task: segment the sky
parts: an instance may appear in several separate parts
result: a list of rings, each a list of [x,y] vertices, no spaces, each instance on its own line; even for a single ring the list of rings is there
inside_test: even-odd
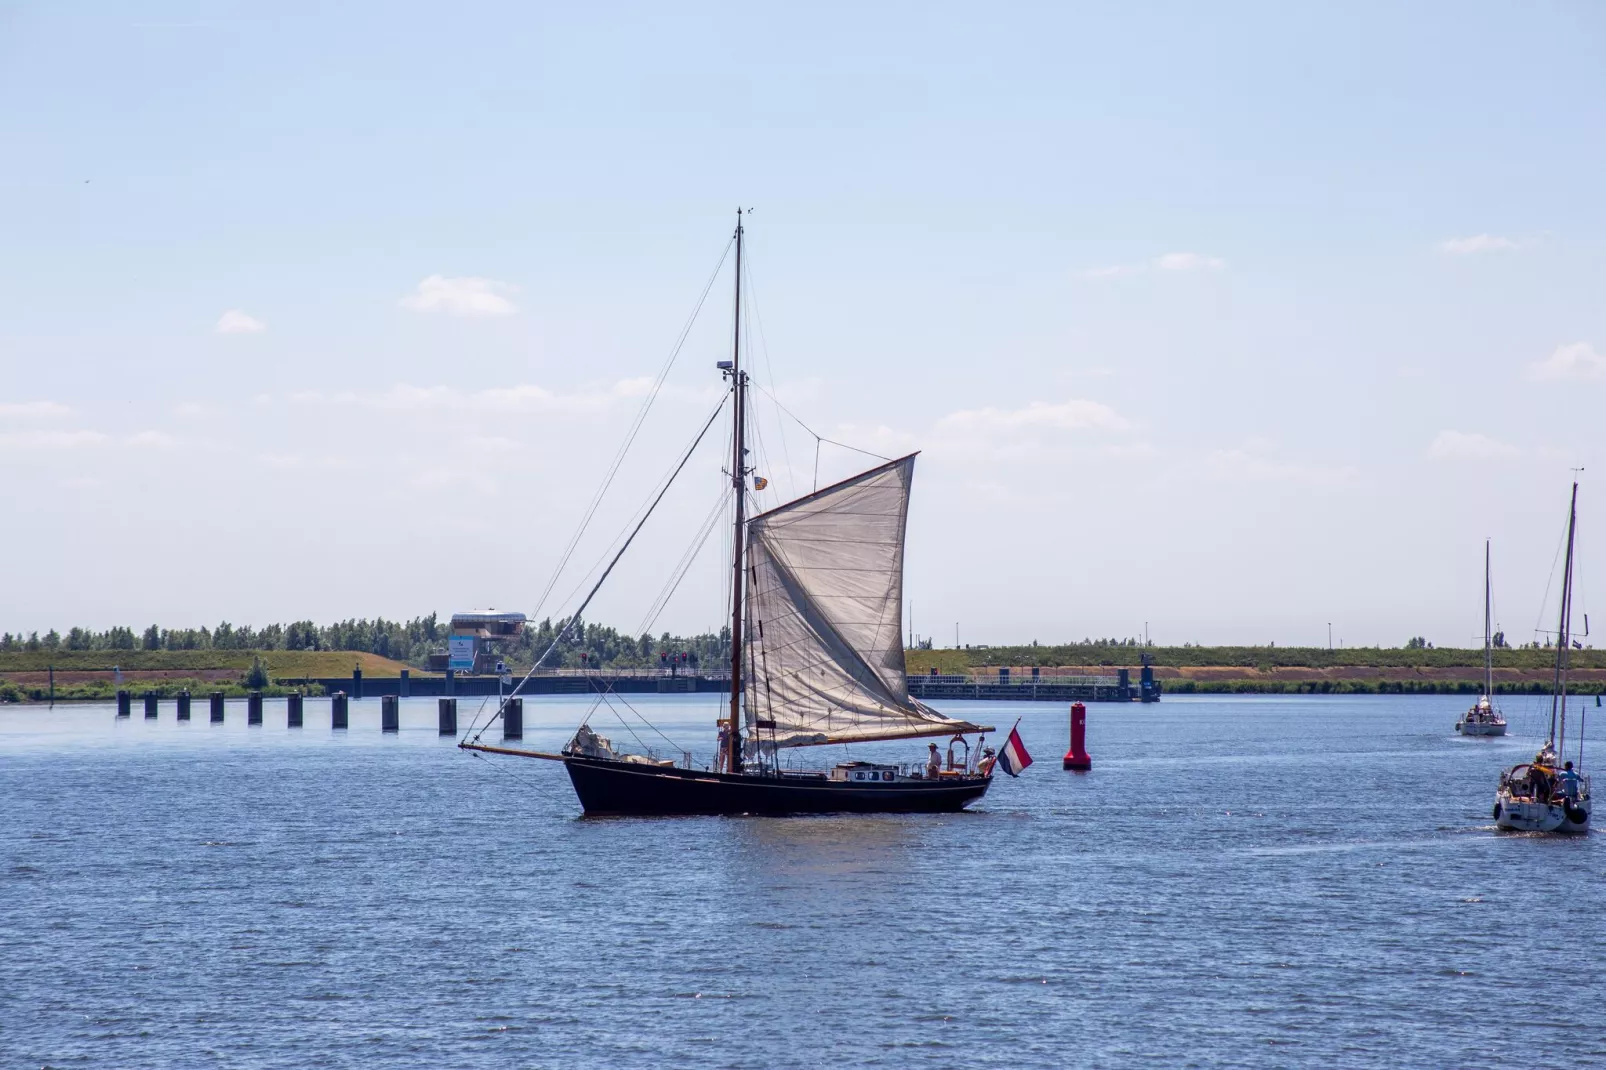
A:
[[[0,6],[0,629],[190,625],[425,614],[486,606],[557,616],[718,401],[732,327],[728,258],[677,353],[676,345],[730,240],[736,207],[748,207],[748,334],[765,508],[876,461],[825,439],[889,457],[918,450],[906,569],[912,631],[942,645],[1143,635],[1160,642],[1372,644],[1480,642],[1484,540],[1491,539],[1497,621],[1515,643],[1549,627],[1572,469],[1581,468],[1577,607],[1585,612],[1606,551],[1606,461],[1598,428],[1606,387],[1606,8],[1590,3],[636,5],[128,3]],[[586,615],[629,631],[716,629],[723,618],[720,526],[660,611],[654,608],[721,493],[717,427]],[[668,376],[567,570],[541,598],[599,483],[671,354]]]

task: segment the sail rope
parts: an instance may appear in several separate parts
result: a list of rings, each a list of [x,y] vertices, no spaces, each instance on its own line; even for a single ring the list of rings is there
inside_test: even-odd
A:
[[[756,297],[756,288],[753,282],[751,242],[744,250],[744,265],[748,298],[745,307],[753,323],[757,326],[760,343],[759,350],[763,357],[765,369],[772,390],[778,389],[777,383],[762,323],[762,318]],[[781,440],[783,458],[793,498],[798,496],[796,474],[790,461],[788,445],[783,423],[780,418],[779,407],[777,402],[776,428]],[[774,402],[775,394],[765,391],[766,395]],[[752,347],[749,337],[749,352]]]
[[[705,424],[649,505],[583,601],[570,616],[548,647],[533,663],[522,679],[499,704],[496,712],[484,725],[476,730],[472,722],[464,738],[469,739],[469,732],[473,733],[472,740],[477,743],[481,736],[502,714],[508,702],[517,695],[549,655],[562,643],[605,582],[691,458],[723,409],[726,400],[723,396]]]
[[[813,490],[818,492],[818,469],[821,444],[829,444],[874,458],[887,463],[891,458],[823,436],[816,432],[799,417],[784,406],[774,394],[767,390],[760,384],[753,384],[759,391],[769,397],[779,410],[789,417],[816,441]]]
[[[563,604],[569,604],[580,593],[603,566],[615,554],[620,543],[642,517],[642,510],[650,508],[650,504],[645,503],[628,517],[612,541],[608,543],[591,566],[580,578],[564,600]],[[672,479],[682,464],[676,464],[667,470],[661,481]],[[721,407],[729,397],[725,394],[721,401]]]
[[[731,496],[731,487],[723,486],[720,494],[713,507],[705,517],[692,541],[644,616],[637,630],[637,634],[649,634],[710,537],[714,528],[722,518]]]
[[[538,616],[583,537],[614,480],[687,340],[734,242],[734,237],[727,242],[696,303],[692,312],[683,326],[669,355],[660,370],[627,432],[578,526],[563,552],[532,613],[532,617]]]

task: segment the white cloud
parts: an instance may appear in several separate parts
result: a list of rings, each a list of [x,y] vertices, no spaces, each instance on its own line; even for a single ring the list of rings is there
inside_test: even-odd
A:
[[[1506,238],[1485,233],[1469,237],[1452,239],[1442,242],[1439,247],[1440,251],[1450,255],[1462,256],[1491,251],[1509,250],[1519,248],[1518,243]]]
[[[166,432],[158,430],[145,430],[131,435],[127,440],[128,444],[136,447],[159,448],[172,448],[179,444],[178,438]]]
[[[1513,458],[1521,453],[1518,448],[1510,444],[1490,437],[1481,433],[1444,430],[1435,437],[1428,448],[1429,456],[1441,460],[1496,460]]]
[[[507,283],[480,277],[446,277],[438,274],[429,276],[418,283],[413,292],[401,299],[401,306],[420,311],[441,312],[455,315],[492,316],[513,314],[518,310],[508,296],[517,292],[517,287]]]
[[[56,450],[68,450],[101,445],[109,441],[110,437],[104,433],[88,430],[33,430],[23,431],[0,432],[0,450],[33,451]]]
[[[1184,271],[1205,269],[1212,270],[1219,270],[1226,267],[1226,261],[1222,258],[1187,252],[1177,252],[1161,255],[1154,260],[1154,266],[1161,270],[1170,271]]]
[[[532,384],[488,388],[477,391],[466,391],[443,385],[425,387],[408,384],[398,384],[382,391],[370,392],[343,391],[339,392],[303,391],[290,394],[286,399],[293,404],[324,407],[345,407],[400,411],[483,409],[511,411],[552,407],[559,397],[545,388]]]
[[[172,410],[175,415],[184,419],[207,419],[216,417],[222,414],[222,409],[218,406],[210,403],[190,402],[185,402],[174,405]]]
[[[1278,483],[1292,485],[1330,486],[1351,481],[1357,474],[1353,467],[1315,465],[1289,459],[1269,440],[1254,438],[1237,447],[1213,450],[1197,461],[1181,466],[1176,473],[1190,480],[1200,478],[1219,483]]]
[[[1529,367],[1532,378],[1544,380],[1557,380],[1568,379],[1591,380],[1606,378],[1606,356],[1596,352],[1592,345],[1582,342],[1560,345],[1549,357]]]
[[[574,409],[598,409],[643,396],[651,387],[651,380],[625,379],[605,387],[600,386],[571,393],[559,393],[539,385],[526,383],[467,391],[447,385],[423,386],[401,383],[380,391],[301,391],[286,395],[285,400],[294,405],[331,408],[335,407],[414,412],[462,411],[469,412],[517,412]],[[665,387],[664,395],[699,400],[712,397],[717,391],[675,391]]]
[[[1071,399],[1060,403],[1033,402],[1023,408],[1001,409],[992,406],[950,413],[937,421],[940,428],[982,432],[1034,428],[1073,430],[1128,431],[1133,425],[1109,406],[1087,399]]]
[[[1085,270],[1079,273],[1079,277],[1087,279],[1098,279],[1123,277],[1139,273],[1143,268],[1139,265],[1111,265]]]
[[[221,334],[259,333],[266,329],[265,323],[238,309],[231,309],[222,314],[215,326],[215,332]]]
[[[0,403],[0,419],[33,420],[46,420],[59,419],[72,415],[73,409],[65,405],[48,401],[36,401],[17,403]]]

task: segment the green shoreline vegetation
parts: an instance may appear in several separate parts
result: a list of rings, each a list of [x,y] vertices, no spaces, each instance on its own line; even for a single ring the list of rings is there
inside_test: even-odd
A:
[[[196,695],[219,691],[235,697],[254,689],[269,695],[317,691],[299,681],[347,676],[358,666],[370,677],[395,676],[403,669],[426,673],[430,656],[445,652],[448,626],[433,614],[406,621],[352,619],[321,627],[308,620],[256,628],[220,623],[216,628],[71,629],[66,633],[0,633],[0,702],[41,701],[49,696],[48,682],[35,677],[55,669],[57,701],[108,699],[118,687],[104,676],[115,667],[125,673],[125,689],[170,697],[185,688]],[[1476,694],[1481,689],[1483,650],[1435,646],[1416,636],[1401,647],[1145,646],[1135,639],[1091,639],[1065,644],[978,645],[939,650],[922,643],[905,654],[910,673],[991,676],[999,669],[1104,672],[1120,668],[1137,669],[1146,655],[1165,693],[1290,694]],[[729,632],[633,637],[595,623],[577,622],[544,667],[628,672],[658,669],[674,656],[686,670],[722,671],[728,663]],[[1543,694],[1549,690],[1554,649],[1533,645],[1510,647],[1501,640],[1493,655],[1497,694]],[[513,671],[524,671],[568,623],[547,619],[498,647]],[[1606,650],[1573,649],[1570,691],[1585,694],[1606,692]]]

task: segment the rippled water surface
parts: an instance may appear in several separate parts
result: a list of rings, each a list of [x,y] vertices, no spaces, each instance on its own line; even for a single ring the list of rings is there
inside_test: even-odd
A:
[[[1163,1065],[1486,1066],[1606,1060],[1606,855],[1601,834],[1572,840],[1495,834],[1489,817],[1497,770],[1532,754],[1531,739],[1461,740],[1450,731],[1464,698],[1202,698],[1090,709],[1091,775],[1061,772],[1067,729],[1063,706],[948,703],[950,711],[1020,729],[1038,763],[1016,782],[1003,777],[971,813],[933,817],[582,819],[562,768],[547,762],[473,759],[434,734],[435,700],[408,700],[399,735],[381,735],[377,701],[354,704],[349,732],[330,732],[327,701],[308,700],[306,728],[288,730],[282,701],[254,728],[231,702],[226,725],[176,721],[169,702],[156,720],[115,720],[110,706],[0,709],[0,1066],[192,1067],[1135,1066]],[[703,753],[711,748],[712,696],[632,700],[670,736]],[[556,748],[588,704],[548,698],[527,703],[527,747]],[[1506,702],[1515,729],[1536,724],[1538,698]],[[915,760],[920,742],[862,750],[862,756]],[[635,745],[604,710],[596,727]]]

